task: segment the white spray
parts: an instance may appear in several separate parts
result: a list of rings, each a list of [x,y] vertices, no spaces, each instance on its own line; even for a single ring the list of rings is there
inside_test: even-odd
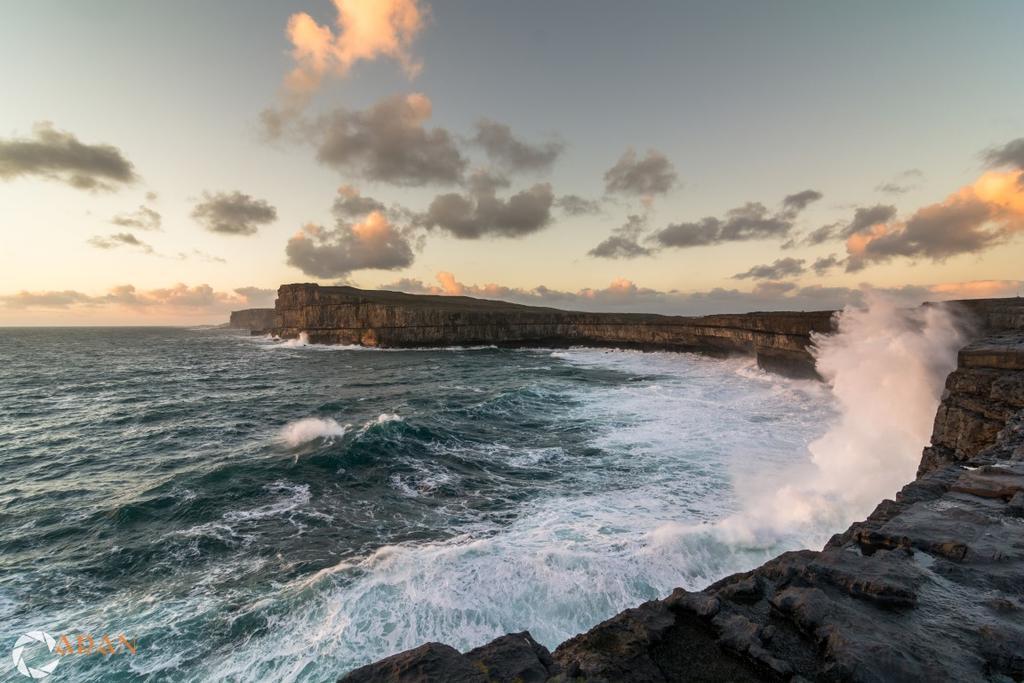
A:
[[[279,433],[279,439],[289,447],[294,448],[317,439],[331,440],[342,437],[346,434],[348,427],[340,424],[332,418],[314,418],[310,417],[291,422],[284,426]]]
[[[927,445],[946,376],[955,366],[957,349],[963,344],[963,334],[953,314],[943,306],[927,306],[905,310],[876,295],[869,294],[866,308],[848,307],[838,315],[837,333],[815,337],[813,350],[818,371],[830,385],[841,414],[838,422],[822,437],[810,444],[810,467],[791,476],[791,483],[772,491],[753,491],[745,511],[721,523],[720,529],[731,541],[759,545],[776,541],[780,534],[802,535],[808,545],[821,540],[822,533],[834,532],[867,515],[883,498],[889,498],[914,478],[923,447]]]

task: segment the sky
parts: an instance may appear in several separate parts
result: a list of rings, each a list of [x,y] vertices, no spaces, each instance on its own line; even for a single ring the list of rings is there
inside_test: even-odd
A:
[[[576,309],[696,314],[753,310],[837,308],[879,290],[910,306],[924,300],[1018,295],[1024,278],[1024,92],[1020,82],[1022,2],[540,2],[373,0],[70,2],[0,0],[0,84],[0,325],[220,323],[233,309],[270,306],[280,283],[306,282],[490,297]]]

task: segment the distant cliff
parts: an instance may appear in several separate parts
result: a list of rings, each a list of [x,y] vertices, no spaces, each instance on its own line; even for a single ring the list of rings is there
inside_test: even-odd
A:
[[[355,670],[340,679],[345,683],[460,681],[471,683],[528,681],[612,683],[690,681],[1024,681],[1024,301],[1013,299],[963,302],[960,308],[972,314],[975,339],[960,351],[957,369],[949,375],[930,445],[924,452],[918,477],[891,500],[883,500],[867,519],[834,536],[822,551],[803,550],[785,553],[752,571],[727,577],[697,593],[676,589],[670,596],[626,610],[549,652],[524,632],[505,636],[466,653],[432,642]]]
[[[746,354],[755,356],[760,367],[792,376],[815,376],[813,361],[807,349],[812,332],[830,332],[832,312],[776,312],[690,317],[644,314],[576,312],[465,297],[422,295],[363,290],[350,287],[322,287],[315,284],[290,284],[279,287],[273,332],[284,338],[294,338],[305,332],[312,343],[399,347],[435,347],[477,345],[562,347],[576,345],[699,352],[716,355]]]
[[[275,326],[275,309],[259,308],[254,309],[247,309],[231,312],[228,328],[237,329],[247,329],[254,332],[267,332]]]

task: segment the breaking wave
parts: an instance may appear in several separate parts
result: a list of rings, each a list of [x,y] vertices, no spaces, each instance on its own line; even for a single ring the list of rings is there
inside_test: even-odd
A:
[[[892,498],[901,487],[914,479],[923,447],[927,445],[946,376],[955,368],[957,351],[963,344],[963,330],[954,312],[939,304],[905,310],[881,296],[871,295],[865,307],[849,307],[837,315],[837,333],[815,337],[813,350],[817,369],[829,384],[839,410],[839,418],[822,437],[809,444],[810,461],[789,469],[780,487],[763,487],[755,479],[738,484],[747,488],[748,508],[718,525],[730,542],[771,544],[783,535],[803,534],[821,543],[829,535],[866,516],[883,498]]]
[[[414,353],[307,353],[331,347],[209,330],[14,331],[24,343],[0,346],[0,402],[16,406],[17,438],[0,455],[0,470],[14,495],[0,494],[0,512],[20,520],[0,534],[0,617],[13,634],[44,628],[60,632],[100,615],[148,646],[135,658],[62,662],[70,681],[104,681],[142,675],[163,680],[331,680],[358,665],[432,639],[469,649],[505,632],[527,629],[550,647],[623,609],[683,586],[695,589],[735,571],[750,569],[779,552],[813,544],[913,475],[955,341],[948,321],[938,309],[915,316],[875,308],[844,313],[837,336],[818,341],[820,368],[830,384],[783,379],[762,373],[749,360],[607,350],[418,350]],[[134,363],[115,366],[99,361],[112,346],[132,352]],[[27,547],[53,560],[27,573],[20,563]],[[58,416],[49,393],[28,388],[67,386]],[[122,472],[125,462],[133,462],[133,485],[95,472]],[[51,359],[60,352],[68,358],[55,378]]]
[[[280,430],[279,437],[287,446],[294,448],[318,439],[332,440],[343,437],[349,429],[330,418],[305,418],[288,424]]]

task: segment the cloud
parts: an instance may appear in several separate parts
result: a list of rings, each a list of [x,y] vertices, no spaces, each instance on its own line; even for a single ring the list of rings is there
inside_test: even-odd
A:
[[[339,218],[343,219],[364,216],[373,211],[386,211],[384,204],[370,197],[362,196],[358,189],[350,185],[342,185],[339,190],[331,211]]]
[[[555,206],[567,215],[574,216],[599,214],[602,210],[600,201],[588,199],[574,194],[559,196],[554,202]]]
[[[619,278],[610,283],[608,287],[598,289],[586,288],[573,292],[555,290],[540,286],[530,289],[514,288],[496,284],[472,285],[460,283],[452,272],[441,271],[436,274],[437,285],[428,285],[420,280],[405,278],[395,282],[381,285],[381,289],[394,290],[416,293],[498,299],[527,304],[584,308],[597,311],[602,306],[616,306],[649,303],[662,301],[665,293],[641,287],[627,279]]]
[[[871,207],[860,207],[855,210],[853,219],[839,232],[840,236],[845,238],[858,233],[868,232],[878,225],[887,223],[896,215],[897,211],[896,207],[891,205],[876,205]]]
[[[542,285],[531,288],[509,287],[497,284],[472,285],[460,282],[451,272],[441,271],[436,276],[437,284],[433,285],[409,278],[382,285],[382,289],[421,293],[470,296],[503,300],[518,303],[564,308],[569,310],[647,312],[684,315],[744,312],[758,310],[830,310],[863,303],[866,292],[875,291],[887,296],[901,305],[912,306],[927,300],[933,301],[994,296],[1012,296],[1021,285],[1022,281],[991,281],[946,283],[885,288],[875,288],[865,283],[856,288],[812,286],[802,287],[790,282],[761,282],[749,291],[720,288],[692,292],[666,291],[643,287],[628,279],[617,278],[604,288],[585,288],[573,291],[554,290]]]
[[[645,215],[634,215],[629,216],[625,224],[613,232],[613,234],[589,251],[588,255],[601,258],[622,259],[628,259],[651,255],[653,250],[640,244],[639,239],[642,232],[646,229],[647,219]]]
[[[243,299],[244,303],[250,307],[257,308],[273,307],[276,298],[277,290],[268,288],[262,288],[250,286],[235,288],[233,291]]]
[[[893,182],[888,182],[877,185],[875,189],[880,192],[888,194],[904,194],[912,190],[915,186],[908,184],[901,184]]]
[[[981,280],[975,281],[937,284],[929,286],[929,293],[943,300],[986,298],[998,298],[1019,296],[1024,281],[1010,280]]]
[[[866,225],[853,232],[852,225],[846,229],[847,271],[857,271],[872,263],[884,262],[896,257],[923,258],[939,261],[962,254],[977,253],[1006,242],[1024,230],[1024,171],[988,171],[972,184],[962,188],[941,202],[920,208],[903,223],[893,220]]]
[[[516,138],[508,125],[482,118],[476,125],[477,130],[472,142],[483,148],[488,157],[497,164],[510,171],[536,171],[549,169],[564,149],[564,145],[556,141],[550,141],[540,145],[533,145]]]
[[[698,221],[675,223],[646,236],[643,240],[655,246],[646,248],[640,244],[642,226],[635,216],[624,226],[614,232],[612,236],[590,251],[590,255],[617,258],[648,255],[662,248],[683,248],[712,245],[720,243],[785,237],[789,235],[800,212],[813,202],[821,198],[821,194],[813,189],[785,196],[778,210],[773,212],[759,202],[750,202],[728,211],[723,218],[706,217]],[[795,242],[791,239],[783,248],[794,246]]]
[[[551,210],[555,197],[549,184],[541,183],[511,195],[507,200],[497,197],[497,190],[508,186],[507,179],[484,172],[478,172],[469,179],[469,190],[467,194],[451,193],[439,195],[432,201],[426,213],[417,218],[417,222],[424,227],[444,229],[459,239],[475,239],[486,236],[509,237],[520,237],[537,231],[547,226],[551,219]]]
[[[340,220],[333,229],[312,224],[306,225],[287,242],[286,251],[288,264],[298,268],[307,275],[324,278],[343,278],[354,270],[367,269],[395,270],[411,265],[414,259],[413,251],[406,232],[394,227],[382,211],[371,211],[362,222],[351,224]]]
[[[847,223],[838,222],[822,226],[808,233],[802,237],[796,236],[780,246],[784,249],[789,249],[798,246],[815,246],[823,243],[848,237],[854,234],[870,231],[874,226],[885,223],[893,218],[896,214],[896,207],[889,205],[876,205],[869,207],[860,207],[855,210],[853,218]]]
[[[126,159],[118,148],[105,144],[91,145],[82,143],[71,133],[55,129],[50,121],[35,124],[32,138],[18,138],[0,139],[0,180],[10,180],[23,176],[34,176],[61,182],[78,189],[112,191],[121,186],[133,183],[138,179],[132,163]]]
[[[758,279],[777,280],[788,277],[799,275],[805,272],[804,264],[805,260],[788,257],[779,259],[770,264],[758,265],[751,268],[748,271],[731,276],[735,279]]]
[[[824,195],[820,192],[808,189],[794,194],[788,195],[783,199],[783,204],[784,210],[788,210],[794,213],[798,213],[802,211],[810,204],[821,199]]]
[[[232,293],[217,291],[207,284],[192,286],[180,283],[167,287],[141,291],[129,284],[112,287],[106,294],[94,296],[74,290],[33,292],[24,290],[8,295],[0,295],[0,306],[16,309],[54,309],[116,307],[132,309],[135,313],[163,311],[224,313],[233,309],[262,305],[273,295],[275,290],[247,287],[238,288]]]
[[[811,267],[817,275],[822,276],[832,269],[842,265],[843,261],[837,258],[836,254],[831,254],[826,257],[821,257],[815,260]]]
[[[30,292],[23,290],[14,294],[0,295],[0,303],[9,308],[64,308],[77,304],[90,304],[94,298],[74,290]]]
[[[140,240],[131,233],[122,232],[108,235],[109,236],[95,236],[88,240],[89,245],[102,249],[110,249],[123,246],[136,247],[147,253],[153,253],[153,248],[148,244]]]
[[[842,224],[838,222],[822,226],[802,236],[796,235],[792,237],[784,243],[780,245],[782,249],[790,249],[800,246],[815,246],[838,238],[840,228]]]
[[[672,224],[653,235],[652,239],[662,247],[684,248],[717,244],[727,242],[777,238],[781,238],[788,235],[794,224],[795,213],[792,207],[784,207],[781,212],[772,213],[760,202],[750,202],[727,212],[724,218],[706,217],[696,222],[687,222]]]
[[[987,151],[984,155],[985,160],[990,166],[997,167],[1014,167],[1024,171],[1024,137],[1013,140],[1001,147],[994,148]],[[1024,175],[1020,177],[1024,180]]]
[[[661,152],[653,149],[648,150],[645,158],[639,159],[634,149],[629,148],[612,168],[604,174],[606,193],[650,197],[654,195],[667,193],[677,180],[677,174],[673,165]]]
[[[260,226],[274,222],[277,218],[277,210],[264,200],[260,200],[238,191],[228,193],[211,194],[204,191],[202,201],[196,205],[191,215],[195,219],[209,231],[217,233],[235,235],[254,235]]]
[[[327,75],[345,77],[356,62],[373,60],[379,57],[389,57],[398,61],[409,76],[413,77],[421,70],[421,64],[410,55],[412,41],[422,29],[427,17],[427,9],[414,0],[334,0],[333,4],[337,13],[334,30],[331,26],[318,24],[309,14],[302,12],[290,15],[285,32],[292,45],[292,56],[295,66],[285,79],[285,88],[290,97],[299,105],[305,103]]]
[[[432,105],[425,95],[415,93],[384,98],[368,110],[360,111],[339,109],[318,119],[307,127],[307,135],[317,148],[317,159],[322,163],[337,170],[372,180],[407,186],[416,186],[431,183],[451,184],[460,182],[467,163],[457,147],[451,133],[441,128],[426,129],[423,124],[431,117]]]
[[[875,189],[877,191],[889,194],[903,194],[917,187],[917,181],[924,177],[921,170],[916,169],[909,169],[901,173],[893,180],[879,184]]]
[[[118,226],[143,230],[160,230],[162,223],[162,217],[160,213],[151,208],[141,204],[136,211],[129,213],[124,213],[116,215],[111,219],[111,223]]]
[[[177,256],[178,260],[187,260],[191,258],[196,258],[202,261],[212,263],[227,263],[226,259],[218,256],[207,253],[197,249],[192,249],[191,252],[179,252]]]

